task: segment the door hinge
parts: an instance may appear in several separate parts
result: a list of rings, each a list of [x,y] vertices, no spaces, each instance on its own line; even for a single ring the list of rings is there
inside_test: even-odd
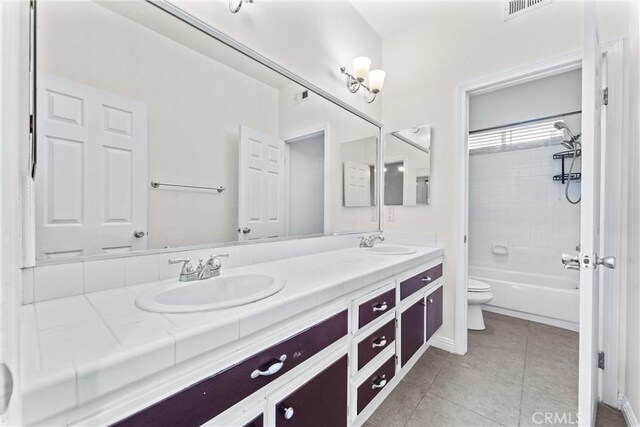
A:
[[[32,136],[34,132],[34,117],[32,113],[29,117],[29,132]]]
[[[608,87],[605,87],[602,92],[602,101],[603,105],[607,106],[609,101],[609,96]]]
[[[598,368],[604,370],[605,368],[605,355],[604,351],[600,351],[598,354]]]
[[[464,238],[464,243],[467,243],[467,236],[465,233]]]

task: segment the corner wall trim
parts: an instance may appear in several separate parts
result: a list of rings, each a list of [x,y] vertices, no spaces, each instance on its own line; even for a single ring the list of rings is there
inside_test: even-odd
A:
[[[625,394],[620,397],[620,404],[623,415],[628,426],[632,427],[636,427],[640,426],[640,423],[636,414],[634,413],[630,403]]]
[[[445,351],[453,353],[455,352],[455,343],[453,339],[439,336],[434,336],[430,341],[430,345]]]

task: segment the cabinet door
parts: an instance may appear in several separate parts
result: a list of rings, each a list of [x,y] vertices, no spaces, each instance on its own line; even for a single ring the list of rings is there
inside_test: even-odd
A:
[[[264,414],[261,414],[252,420],[248,423],[244,424],[244,426],[242,427],[263,427],[264,425]]]
[[[427,329],[426,340],[429,340],[434,333],[439,329],[443,322],[443,288],[441,287],[426,297],[427,305]]]
[[[420,299],[410,307],[401,313],[401,366],[404,366],[407,361],[413,356],[424,343],[425,331],[425,306],[424,299]]]
[[[298,426],[303,427],[338,427],[347,425],[347,406],[348,402],[347,389],[348,372],[347,367],[347,356],[345,355],[292,393],[276,404],[276,427]]]

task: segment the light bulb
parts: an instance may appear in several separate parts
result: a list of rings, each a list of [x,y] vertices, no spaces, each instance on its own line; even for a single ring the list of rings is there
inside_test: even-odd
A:
[[[369,80],[369,86],[370,90],[374,93],[378,93],[381,89],[383,85],[386,73],[382,70],[373,70],[368,74]]]
[[[353,74],[356,79],[361,82],[365,79],[369,71],[371,63],[371,59],[367,57],[361,56],[363,57],[358,57],[354,58],[353,63]]]

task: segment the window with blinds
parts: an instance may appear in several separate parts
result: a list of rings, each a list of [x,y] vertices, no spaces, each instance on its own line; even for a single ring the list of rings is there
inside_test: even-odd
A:
[[[562,141],[563,136],[563,132],[554,127],[554,122],[563,121],[556,118],[547,120],[537,121],[533,123],[521,124],[492,129],[471,132],[468,137],[469,149],[470,153],[478,153],[498,151],[507,151],[511,150],[558,144]]]

